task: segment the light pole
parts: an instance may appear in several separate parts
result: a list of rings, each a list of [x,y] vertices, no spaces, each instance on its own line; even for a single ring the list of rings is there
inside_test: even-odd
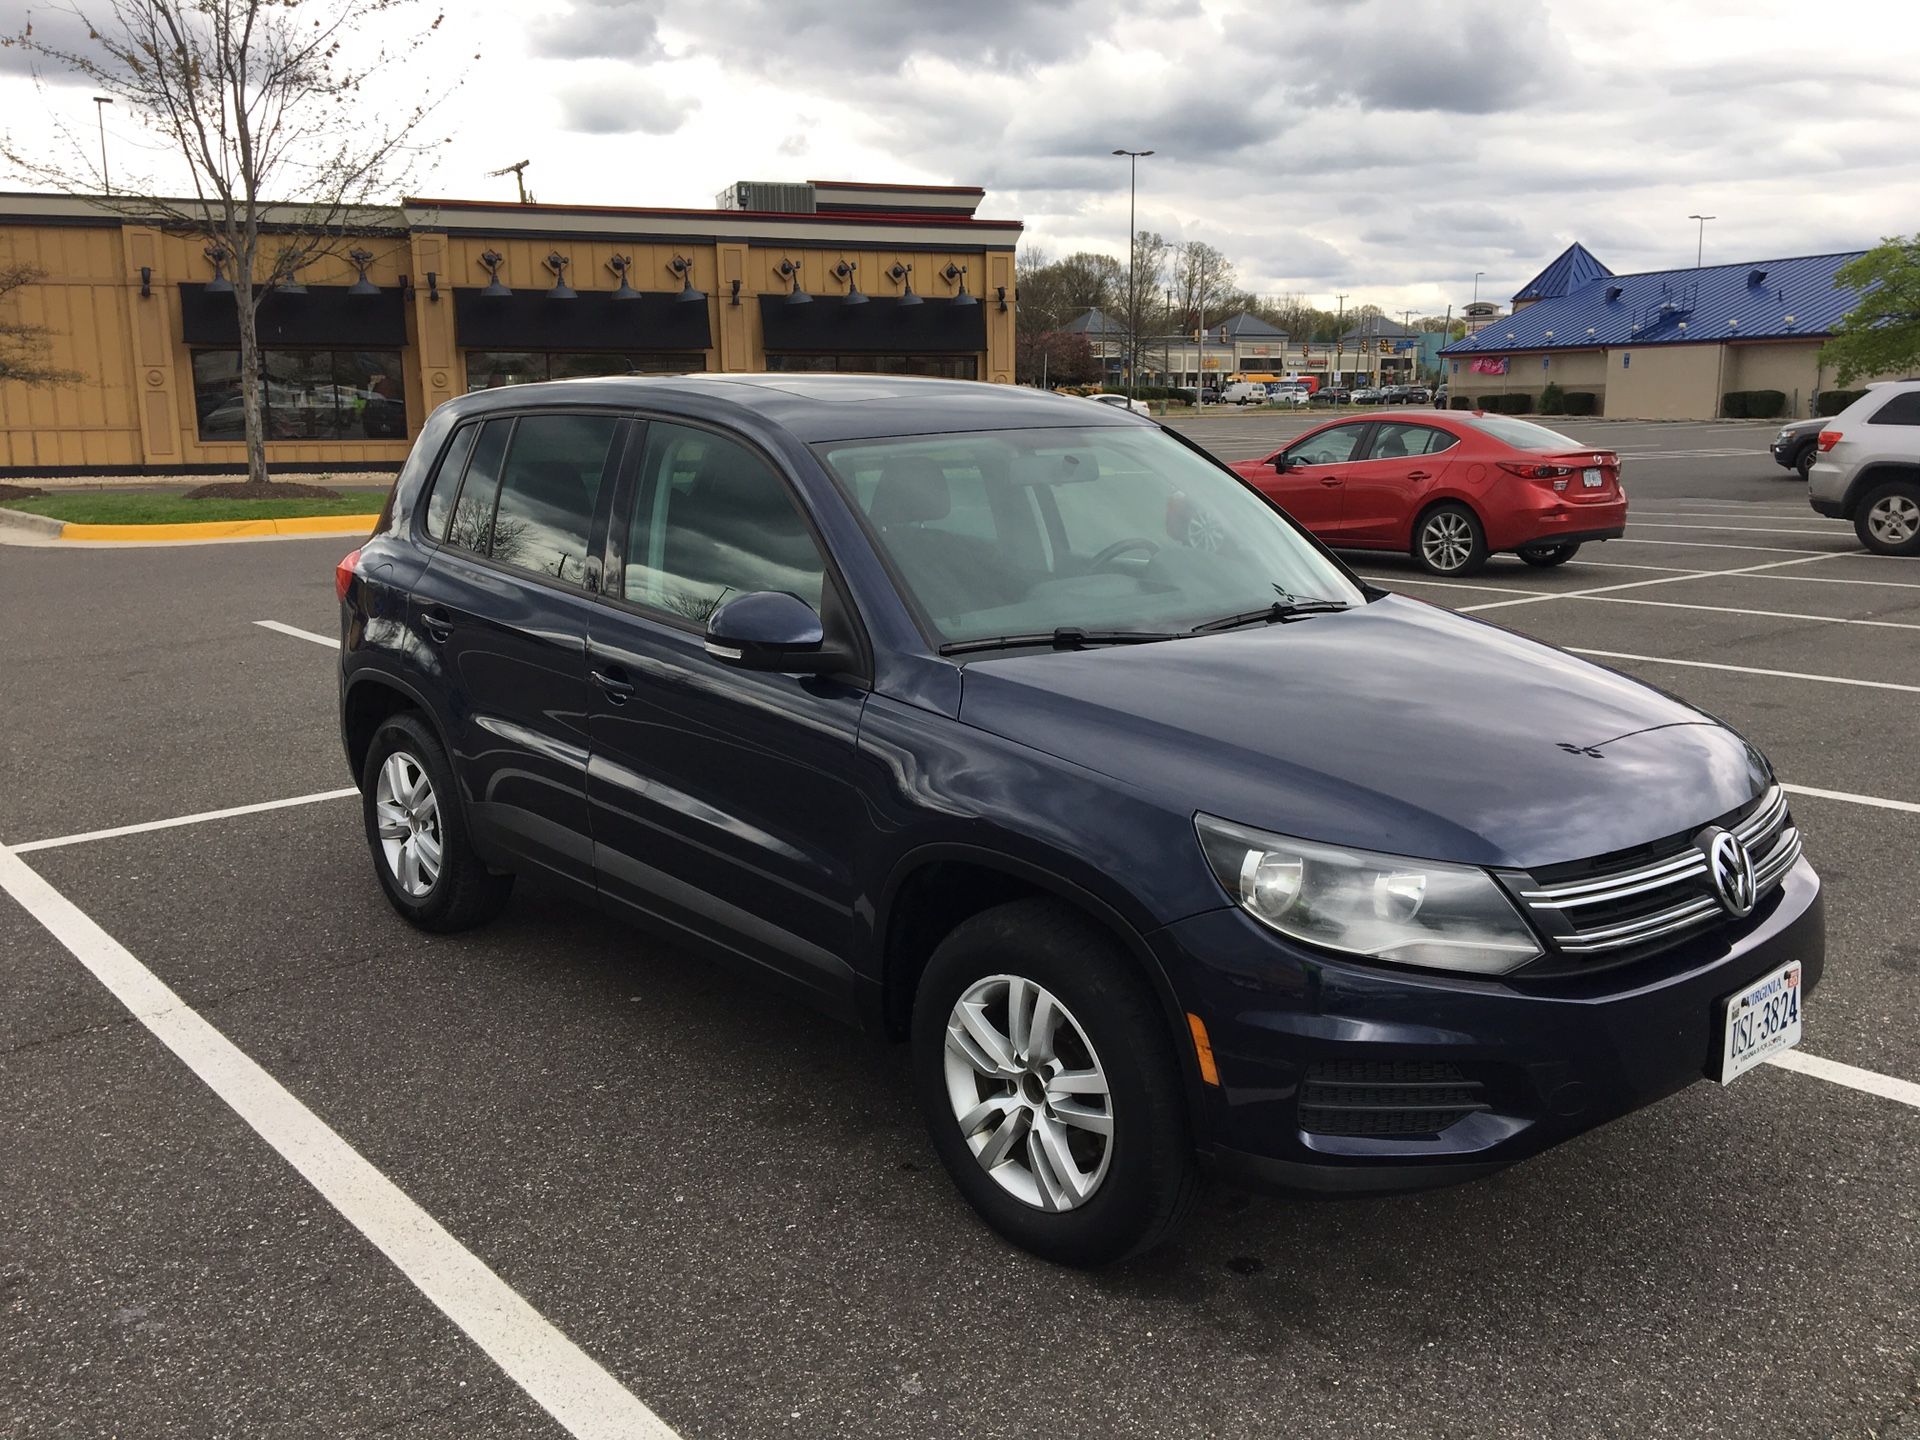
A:
[[[1344,325],[1344,300],[1348,296],[1344,293],[1337,293],[1337,312],[1335,346],[1335,371],[1332,388],[1341,388],[1344,384],[1344,379],[1342,374],[1343,360]]]
[[[1701,268],[1703,258],[1704,236],[1704,225],[1707,221],[1714,220],[1718,216],[1699,214],[1691,214],[1687,218],[1693,219],[1699,222],[1697,238],[1696,268]]]
[[[108,164],[106,142],[104,130],[104,107],[115,102],[112,97],[94,95],[93,100],[96,106],[96,111],[99,127],[103,188],[110,193],[111,185]]]
[[[1135,383],[1135,356],[1138,344],[1139,299],[1136,276],[1137,242],[1135,227],[1135,211],[1137,168],[1137,159],[1153,155],[1153,150],[1134,151],[1116,148],[1111,154],[1129,157],[1129,241],[1127,334],[1128,338],[1128,377],[1127,392],[1130,403],[1134,397]]]
[[[1483,277],[1486,272],[1482,271],[1480,272],[1475,272],[1473,284],[1473,302],[1477,304],[1477,292],[1479,279]]]

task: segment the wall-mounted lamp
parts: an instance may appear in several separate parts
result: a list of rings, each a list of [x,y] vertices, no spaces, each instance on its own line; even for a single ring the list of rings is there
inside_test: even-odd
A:
[[[570,300],[578,298],[576,291],[566,283],[565,272],[570,263],[570,258],[555,251],[549,254],[544,263],[555,276],[555,283],[548,293],[548,298],[556,300]]]
[[[510,297],[513,293],[509,287],[501,281],[499,273],[506,257],[494,249],[489,248],[478,257],[478,261],[489,273],[489,284],[480,292],[484,298],[501,298]]]
[[[359,248],[348,251],[348,258],[355,266],[358,272],[358,277],[353,285],[348,287],[347,294],[351,296],[377,296],[380,292],[379,288],[368,279],[367,270],[375,258],[372,252]]]
[[[691,280],[691,273],[693,266],[692,260],[676,253],[668,264],[668,269],[682,279],[682,290],[676,298],[677,303],[705,302],[706,294],[694,287]]]
[[[1544,338],[1550,342],[1553,338],[1554,332],[1550,329],[1544,331]]]
[[[140,289],[139,293],[142,298],[151,298],[151,279],[152,267],[142,265],[139,269],[140,279]]]
[[[222,273],[223,267],[230,258],[230,253],[226,247],[216,244],[207,245],[203,252],[213,268],[214,274],[212,279],[205,287],[206,293],[232,293],[234,288],[231,281]]]
[[[398,277],[400,291],[404,302],[410,303],[416,298],[417,292],[415,287],[409,276],[402,275]]]
[[[1688,326],[1688,322],[1684,321],[1679,321],[1676,326],[1677,330],[1683,332],[1687,330]]]
[[[791,290],[785,302],[790,305],[810,304],[812,297],[800,287],[800,267],[791,258],[784,258],[776,268],[776,273],[791,282]]]
[[[1728,323],[1729,328],[1737,330],[1739,325],[1737,318],[1729,318]]]
[[[950,282],[958,281],[958,291],[954,298],[954,305],[965,306],[976,305],[978,300],[967,292],[966,284],[967,266],[953,262],[949,263],[940,273],[942,277]]]
[[[898,300],[901,307],[923,304],[922,298],[913,292],[911,285],[911,265],[903,262],[896,262],[887,272],[888,276],[903,287],[903,291]]]
[[[1792,327],[1796,322],[1796,317],[1790,314],[1783,316],[1783,323],[1788,327]]]
[[[858,289],[856,280],[857,262],[842,260],[834,268],[834,276],[846,283],[847,289],[843,303],[849,306],[868,304],[868,297]]]
[[[741,304],[740,298],[743,285],[743,280],[733,278],[730,282],[730,306],[737,307]]]
[[[1588,327],[1586,330],[1586,334],[1588,338],[1593,338],[1597,332],[1594,327]]]
[[[607,262],[608,268],[617,276],[618,285],[610,298],[617,300],[635,300],[640,298],[640,293],[629,284],[628,276],[632,261],[630,255],[626,256],[615,254]]]
[[[438,302],[441,298],[437,284],[437,272],[428,271],[426,275],[428,287],[428,298],[430,302]]]
[[[996,286],[997,307],[999,312],[1004,313],[1009,309],[1007,293],[1007,286]]]

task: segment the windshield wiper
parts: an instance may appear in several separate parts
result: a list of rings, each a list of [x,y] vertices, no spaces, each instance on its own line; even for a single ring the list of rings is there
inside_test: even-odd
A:
[[[1200,634],[1228,630],[1253,624],[1282,622],[1309,615],[1340,612],[1350,608],[1346,603],[1317,597],[1304,597],[1277,601],[1263,608],[1222,617],[1196,625],[1189,633]]]
[[[1060,650],[1080,649],[1090,646],[1146,643],[1180,638],[1178,633],[1123,630],[1091,630],[1074,627],[1060,627],[1048,632],[1002,636],[944,643],[939,647],[938,654],[947,655],[987,650],[1044,647]]]

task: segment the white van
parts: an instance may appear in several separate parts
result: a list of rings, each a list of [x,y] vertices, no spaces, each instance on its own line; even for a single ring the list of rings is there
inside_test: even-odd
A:
[[[1260,382],[1235,382],[1228,385],[1219,398],[1223,404],[1265,404],[1268,399],[1267,385]]]

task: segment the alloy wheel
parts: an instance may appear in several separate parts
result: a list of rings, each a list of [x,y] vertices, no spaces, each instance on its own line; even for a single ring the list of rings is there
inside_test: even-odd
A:
[[[398,749],[381,764],[375,794],[375,808],[379,842],[388,870],[403,893],[417,900],[429,894],[438,880],[442,863],[442,838],[438,802],[429,777],[416,756]]]
[[[1113,1106],[1107,1076],[1083,1029],[1057,997],[1028,978],[996,974],[975,982],[955,1002],[948,1021],[944,1068],[948,1097],[963,1138],[983,1169],[1004,1191],[1026,1204],[1049,1213],[1076,1209],[1093,1199],[1108,1171],[1113,1136]]]
[[[1220,550],[1225,538],[1224,528],[1216,515],[1207,510],[1196,510],[1188,522],[1187,543],[1189,547],[1208,552],[1216,552]]]
[[[1907,495],[1897,493],[1884,496],[1870,508],[1867,519],[1868,528],[1880,542],[1890,547],[1905,546],[1920,532],[1920,505]]]
[[[1444,511],[1431,517],[1422,529],[1421,541],[1422,555],[1436,572],[1457,570],[1466,563],[1474,548],[1474,539],[1470,525],[1462,515]]]

